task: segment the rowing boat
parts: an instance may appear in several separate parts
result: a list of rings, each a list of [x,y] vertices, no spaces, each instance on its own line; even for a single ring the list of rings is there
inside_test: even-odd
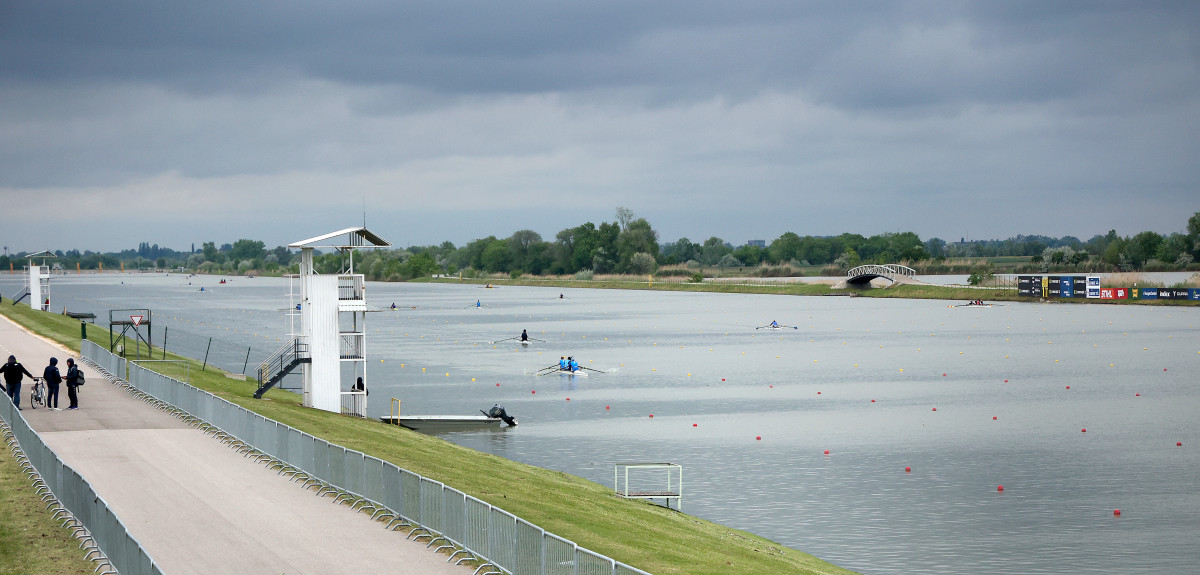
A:
[[[560,369],[558,371],[560,375],[567,376],[578,376],[587,377],[588,373],[583,369],[577,370],[573,372],[568,370]]]

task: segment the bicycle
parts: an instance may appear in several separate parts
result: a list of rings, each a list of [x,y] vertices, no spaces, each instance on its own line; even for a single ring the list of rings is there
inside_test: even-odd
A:
[[[30,392],[30,405],[32,409],[36,409],[40,405],[45,407],[46,393],[46,388],[42,378],[35,377]]]

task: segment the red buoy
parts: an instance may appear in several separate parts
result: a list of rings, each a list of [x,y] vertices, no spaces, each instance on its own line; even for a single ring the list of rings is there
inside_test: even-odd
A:
[[[994,421],[998,419],[997,418],[996,416],[992,416],[994,417],[992,418]]]
[[[606,405],[605,409],[608,410],[610,410],[610,406],[608,406]]]
[[[947,375],[947,373],[943,373],[943,377],[946,377]]]
[[[565,398],[566,401],[570,401],[570,398],[568,397]]]
[[[536,394],[536,390],[531,390],[531,394]]]
[[[905,467],[905,471],[906,473],[910,473],[911,471],[911,467]]]
[[[756,436],[756,440],[760,441],[761,440],[761,436]]]
[[[1069,390],[1070,388],[1069,384],[1067,387],[1066,385],[1066,389]]]
[[[1178,446],[1182,446],[1182,442],[1177,442],[1176,446],[1177,445]]]
[[[1004,490],[1005,489],[1003,485],[999,485],[997,488],[998,493],[999,492],[1003,492]]]
[[[698,424],[694,423],[693,422],[693,427],[698,427]]]
[[[818,390],[817,395],[821,395],[821,392],[819,391]]]
[[[933,410],[932,411],[936,412],[937,410],[937,408],[935,407],[931,409]]]
[[[500,383],[496,383],[496,386],[500,386]]]
[[[1118,508],[1113,511],[1113,515],[1118,517],[1121,516],[1121,512]]]
[[[828,450],[824,450],[824,455],[827,455],[831,452]]]
[[[727,380],[724,378],[721,379],[722,383],[723,382]]]
[[[1008,381],[1010,380],[1006,379],[1005,378],[1004,383],[1008,383]]]
[[[1135,393],[1135,397],[1140,397],[1140,393]]]
[[[653,418],[654,416],[653,414],[649,414],[649,418]]]
[[[873,403],[877,401],[875,399],[871,399],[872,404]]]
[[[1085,428],[1081,429],[1082,434],[1087,432],[1086,428]]]

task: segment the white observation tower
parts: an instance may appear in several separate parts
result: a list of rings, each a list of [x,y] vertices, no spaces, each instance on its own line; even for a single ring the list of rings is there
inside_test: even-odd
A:
[[[366,417],[366,393],[352,389],[358,377],[366,378],[365,330],[366,305],[364,275],[354,273],[353,252],[358,249],[390,247],[390,244],[365,228],[349,228],[293,243],[287,247],[301,249],[300,276],[299,330],[292,334],[292,339],[259,367],[260,388],[254,395],[258,397],[298,366],[303,366],[303,406]],[[332,248],[346,256],[340,269],[335,274],[319,274],[314,267],[315,248]]]

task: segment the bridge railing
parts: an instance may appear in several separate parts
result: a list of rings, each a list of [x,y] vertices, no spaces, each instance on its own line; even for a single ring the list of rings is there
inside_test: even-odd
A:
[[[870,275],[891,278],[898,276],[913,277],[917,274],[916,270],[899,264],[867,264],[850,269],[847,273],[847,277],[851,278]]]

